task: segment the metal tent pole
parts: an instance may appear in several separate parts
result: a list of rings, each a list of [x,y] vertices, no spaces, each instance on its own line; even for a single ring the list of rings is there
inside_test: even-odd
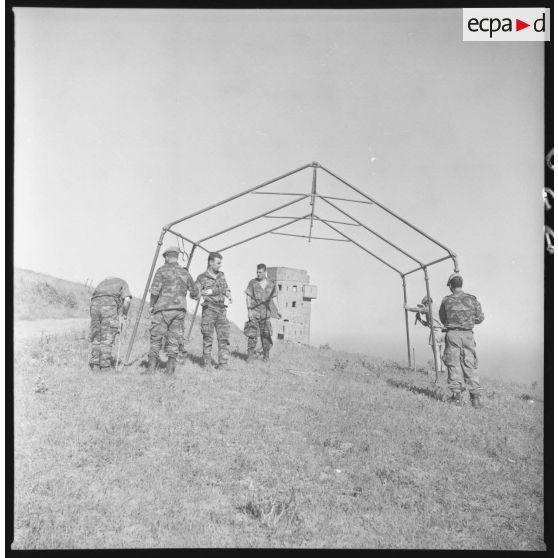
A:
[[[400,216],[396,213],[366,194],[337,175],[328,169],[321,165],[320,166],[323,170],[362,196],[372,202],[385,211],[417,232],[447,252],[450,256],[454,257],[455,255],[451,250],[419,228]]]
[[[323,200],[335,209],[347,217],[353,220],[354,222],[385,242],[389,245],[397,250],[420,265],[424,265],[421,261],[395,244],[363,223],[328,200]]]
[[[294,218],[293,220],[289,221],[271,229],[262,232],[230,245],[220,249],[219,252],[222,252],[254,239],[258,238],[264,235],[280,229],[290,225],[296,222],[309,216],[309,214],[298,218]]]
[[[189,341],[197,313],[199,306],[201,298],[201,293],[197,300],[195,308],[189,328],[185,339],[185,343]],[[185,269],[189,270],[195,250],[197,245],[195,243],[192,248],[190,256]]]
[[[358,200],[346,198],[337,197],[318,194],[316,194],[317,197],[321,199],[328,200],[349,201],[347,202],[359,203],[363,204],[374,205],[374,203],[369,201],[362,200]]]
[[[322,219],[322,221],[326,221],[332,223],[340,224],[345,225],[356,227],[361,226],[356,223],[352,223],[345,221],[339,221],[328,219]],[[279,216],[267,215],[264,217],[271,219],[292,219],[296,217],[288,216]]]
[[[297,203],[308,197],[308,194],[305,194],[300,197],[294,200],[292,200],[275,208],[269,210],[265,212],[227,228],[219,231],[211,235],[199,240],[198,243],[204,242],[215,237],[250,223],[258,219],[269,216],[269,214]]]
[[[163,229],[159,238],[154,255],[144,291],[136,320],[130,341],[129,342],[125,359],[125,363],[128,364],[140,321],[151,281],[157,261],[165,233],[167,232],[166,229]]]
[[[323,220],[317,215],[314,215],[316,219],[325,224],[340,235],[342,236],[381,262],[388,267],[392,269],[396,272],[402,277],[402,272],[372,252],[338,229],[329,223]]]
[[[408,360],[408,364],[409,370],[411,367],[411,356],[410,337],[409,326],[408,311],[409,310],[405,309],[405,316],[406,336],[407,346]],[[402,276],[404,302],[405,306],[407,303],[407,296],[406,281],[405,276]]]
[[[428,267],[441,262],[449,259],[453,259],[454,261],[454,268],[457,264],[455,263],[457,257],[455,256],[456,257],[449,255],[431,262],[429,262],[411,270],[404,273],[405,276],[410,275],[410,274],[421,270],[425,268],[423,267]]]
[[[192,249],[189,257],[188,260],[187,264],[185,268],[187,270],[189,270],[191,263],[195,250],[198,245],[194,243],[193,244]]]
[[[438,381],[439,365],[435,342],[434,323],[434,317],[432,311],[432,305],[430,289],[429,283],[429,279],[427,267],[425,265],[424,272],[426,289],[428,300],[428,305],[430,320],[429,318],[432,343],[432,348],[434,356],[435,372],[435,383],[439,382]]]
[[[313,167],[312,189],[311,194],[311,206],[310,223],[308,239],[309,244],[311,242],[312,234],[313,223],[315,207],[315,201],[317,185],[317,163],[312,163]]]
[[[213,204],[186,216],[176,220],[165,226],[169,228],[177,224],[196,216],[209,210],[220,206],[259,189],[299,172],[311,166],[311,164],[306,164],[306,165],[265,182],[221,201],[217,203]]]
[[[269,233],[272,235],[277,235],[294,237],[298,237],[308,239],[308,235],[303,235],[286,233],[274,232]],[[334,241],[346,242],[350,242],[351,241],[341,238],[335,238],[319,237],[313,236],[312,239],[316,239]]]

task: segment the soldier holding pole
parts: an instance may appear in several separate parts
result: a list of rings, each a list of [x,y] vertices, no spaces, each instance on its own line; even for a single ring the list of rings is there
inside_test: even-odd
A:
[[[431,331],[429,337],[429,345],[432,346],[436,353],[438,365],[437,364],[436,372],[442,372],[441,357],[445,339],[443,325],[438,318],[439,308],[433,301],[431,297],[425,296],[420,303],[415,308],[407,304],[404,305],[405,310],[415,312],[417,316],[417,319],[422,325],[430,328],[431,320],[433,325],[434,339]],[[432,308],[432,316],[431,318],[429,307],[429,301]],[[425,314],[425,320],[422,319],[421,314]]]

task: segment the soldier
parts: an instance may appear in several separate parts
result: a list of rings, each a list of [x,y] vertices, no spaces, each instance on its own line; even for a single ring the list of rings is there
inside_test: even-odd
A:
[[[228,369],[229,345],[229,338],[230,328],[226,313],[227,306],[225,302],[226,297],[231,305],[232,303],[231,293],[224,274],[220,269],[222,262],[222,257],[221,253],[211,252],[208,257],[208,266],[206,271],[197,277],[196,284],[204,298],[202,305],[201,331],[203,338],[203,367],[211,366],[211,356],[213,341],[213,333],[215,329],[217,336],[219,369]]]
[[[247,347],[248,356],[246,361],[250,362],[255,359],[255,353],[258,337],[260,337],[262,345],[264,362],[269,360],[269,352],[273,344],[272,337],[273,333],[270,318],[279,318],[281,317],[273,300],[277,295],[275,283],[267,278],[266,269],[266,265],[262,263],[257,265],[257,277],[250,280],[245,291],[248,314],[248,320],[245,325],[244,332],[248,338]]]
[[[184,322],[186,314],[186,297],[189,290],[191,298],[199,297],[199,291],[188,271],[178,264],[179,247],[173,246],[164,251],[165,264],[156,271],[150,290],[150,311],[152,315],[150,333],[150,344],[147,373],[155,372],[162,343],[164,337],[166,337],[166,350],[168,357],[166,372],[172,374],[175,370],[179,343],[184,333]]]
[[[441,356],[445,340],[445,336],[442,323],[438,320],[439,308],[430,297],[430,302],[432,309],[433,317],[434,343],[432,337],[432,332],[430,332],[429,339],[429,345],[434,346],[434,350],[436,351],[438,363],[438,368],[437,372],[441,372],[442,366],[441,367],[442,361]],[[417,321],[430,329],[430,316],[428,304],[428,296],[425,296],[417,307],[412,307],[405,303],[404,308],[409,311],[417,313]],[[425,321],[421,318],[420,314],[425,314]]]
[[[90,366],[93,371],[105,370],[111,366],[112,349],[116,335],[119,329],[119,315],[126,320],[132,296],[127,282],[117,277],[110,277],[105,279],[97,286],[92,295],[90,308],[91,322],[91,336],[92,348],[90,362]]]
[[[462,291],[463,280],[459,274],[454,273],[449,277],[447,285],[453,293],[442,300],[439,313],[440,320],[447,330],[443,359],[448,371],[448,382],[449,388],[452,392],[452,401],[460,404],[462,400],[462,391],[465,391],[464,380],[468,387],[472,405],[475,409],[481,406],[480,395],[481,389],[477,371],[478,361],[476,351],[476,345],[473,334],[474,325],[482,323],[484,318],[481,306],[476,297]]]

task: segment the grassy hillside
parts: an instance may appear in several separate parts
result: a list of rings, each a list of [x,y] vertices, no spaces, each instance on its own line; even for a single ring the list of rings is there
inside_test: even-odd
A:
[[[444,391],[432,389],[425,373],[412,374],[392,363],[325,349],[284,344],[274,346],[271,363],[245,363],[245,339],[236,327],[232,338],[233,372],[200,369],[201,341],[198,326],[189,346],[190,355],[173,376],[140,374],[147,343],[147,321],[143,321],[133,363],[119,372],[93,374],[87,366],[89,344],[85,333],[34,340],[15,355],[15,548],[230,547],[342,547],[405,548],[543,549],[543,402],[533,387],[486,381],[485,409],[459,408],[443,402]]]
[[[28,270],[15,268],[14,273],[14,319],[32,320],[46,318],[66,318],[87,317],[89,313],[89,307],[90,299],[93,289],[84,285]]]

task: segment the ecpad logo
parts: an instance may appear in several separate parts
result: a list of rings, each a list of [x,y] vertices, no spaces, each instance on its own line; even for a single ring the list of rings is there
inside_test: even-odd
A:
[[[550,39],[550,10],[546,8],[471,8],[463,10],[463,41],[545,41]]]

